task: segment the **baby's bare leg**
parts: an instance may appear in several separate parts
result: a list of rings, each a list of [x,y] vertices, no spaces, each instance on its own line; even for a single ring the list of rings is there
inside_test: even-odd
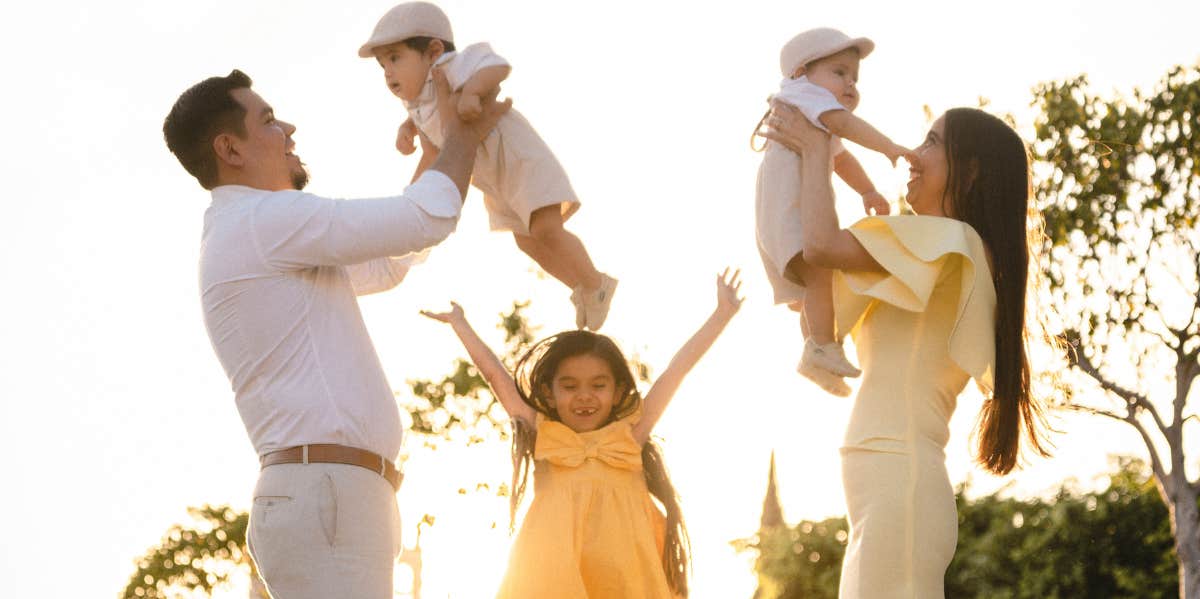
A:
[[[562,215],[559,206],[547,206],[534,211],[531,216],[530,229],[531,235],[514,234],[514,238],[519,248],[542,267],[546,272],[572,289],[581,286],[586,290],[594,290],[600,286],[600,274],[595,268],[581,241],[572,233],[563,227]]]
[[[834,312],[832,298],[832,280],[831,271],[807,264],[799,254],[788,263],[787,272],[788,277],[806,286],[802,316],[802,331],[817,344],[822,345],[835,341],[834,332]]]

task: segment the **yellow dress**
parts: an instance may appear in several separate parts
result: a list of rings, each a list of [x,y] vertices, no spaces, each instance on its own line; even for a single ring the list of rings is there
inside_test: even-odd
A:
[[[640,410],[593,432],[577,433],[562,423],[537,416],[537,435],[535,449],[534,496],[511,551],[509,566],[497,598],[506,599],[672,599],[661,562],[666,521],[648,491],[644,480],[640,444],[633,438],[632,427],[640,416]]]
[[[972,377],[983,389],[991,389],[994,358],[994,315],[996,299],[982,240],[969,225],[953,219],[924,216],[866,217],[849,230],[887,272],[834,272],[834,297],[839,331],[851,331],[864,374],[841,450],[844,486],[851,532],[841,574],[839,599],[943,599],[945,571],[955,551],[957,536],[956,504],[945,466],[945,449],[956,398]]]

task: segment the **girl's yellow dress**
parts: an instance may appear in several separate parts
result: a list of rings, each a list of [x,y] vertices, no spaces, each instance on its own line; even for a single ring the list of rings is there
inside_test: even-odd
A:
[[[632,427],[641,415],[639,411],[593,432],[577,433],[562,423],[537,416],[534,482],[535,494],[513,546],[509,566],[497,598],[506,599],[672,599],[662,564],[665,520],[648,491],[644,480],[640,444],[633,438]]]
[[[948,425],[959,394],[973,377],[984,389],[992,387],[996,298],[982,240],[969,225],[953,219],[924,216],[894,216],[865,218],[848,229],[887,272],[834,272],[834,297],[839,331],[852,331],[864,374],[841,449],[845,492],[851,531],[843,564],[839,599],[943,599],[943,577],[957,545],[957,516],[954,495],[946,472],[944,451],[949,435]]]

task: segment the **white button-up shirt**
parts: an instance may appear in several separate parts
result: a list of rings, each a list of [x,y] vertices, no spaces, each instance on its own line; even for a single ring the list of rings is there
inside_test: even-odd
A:
[[[355,296],[389,289],[400,282],[413,258],[405,255],[434,246],[455,229],[463,202],[457,187],[445,174],[429,170],[399,196],[354,200],[331,200],[300,191],[266,191],[233,185],[212,189],[212,203],[205,214],[199,265],[201,298],[206,327],[215,352],[231,382],[240,416],[258,455],[301,444],[332,443],[365,449],[394,460],[401,450],[402,430],[398,408],[367,332]]]

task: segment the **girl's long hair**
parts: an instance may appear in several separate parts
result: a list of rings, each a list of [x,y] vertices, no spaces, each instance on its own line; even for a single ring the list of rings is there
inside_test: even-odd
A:
[[[559,366],[565,358],[591,354],[605,361],[613,373],[617,395],[607,425],[632,413],[642,404],[634,376],[623,354],[610,338],[589,331],[580,330],[561,333],[538,342],[518,362],[514,372],[518,391],[525,402],[535,410],[551,420],[562,420],[547,395]],[[687,579],[690,566],[690,544],[682,516],[679,498],[667,472],[660,449],[651,439],[642,446],[643,473],[648,490],[662,505],[666,512],[666,533],[662,563],[670,588],[681,597],[688,596]],[[516,512],[525,492],[534,460],[536,429],[533,424],[515,420],[512,455],[514,469],[510,502],[510,528],[515,524]]]
[[[1038,256],[1040,228],[1030,226],[1029,222],[1039,222],[1038,215],[1030,209],[1030,176],[1028,155],[1025,145],[1015,131],[1002,120],[980,110],[968,108],[955,108],[946,112],[944,123],[948,173],[943,210],[974,228],[990,252],[992,277],[996,293],[995,355],[994,390],[982,407],[977,427],[977,461],[989,471],[999,474],[1009,473],[1018,463],[1022,428],[1032,450],[1042,456],[1048,455],[1044,438],[1047,426],[1044,406],[1032,393],[1028,342],[1033,335],[1026,321],[1029,281],[1038,275],[1030,269],[1031,258]]]

